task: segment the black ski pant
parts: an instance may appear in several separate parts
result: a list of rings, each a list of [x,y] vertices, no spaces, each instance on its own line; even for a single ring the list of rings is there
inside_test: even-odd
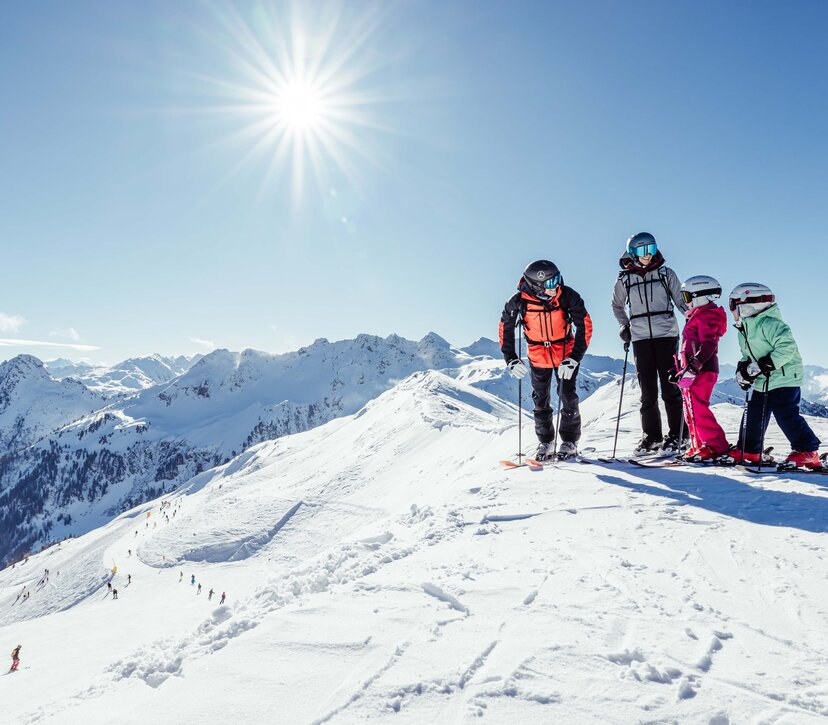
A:
[[[535,431],[540,443],[551,443],[555,437],[555,413],[552,406],[551,389],[554,378],[557,391],[558,380],[557,369],[530,366],[533,392]],[[579,441],[581,433],[581,419],[579,407],[579,399],[576,390],[577,371],[570,379],[560,379],[561,416],[560,425],[560,440],[575,443]]]
[[[640,407],[641,424],[644,436],[650,440],[657,442],[663,440],[662,423],[658,403],[659,383],[667,418],[670,436],[678,437],[683,414],[682,398],[678,386],[669,381],[668,374],[675,364],[674,357],[678,350],[678,336],[635,341],[632,343],[635,363],[641,396]],[[688,429],[684,426],[685,436]]]
[[[759,453],[763,444],[765,433],[772,413],[783,433],[788,440],[793,451],[813,452],[818,449],[821,442],[800,413],[801,387],[783,387],[774,389],[766,393],[755,390],[749,400],[747,410],[746,432],[744,444],[744,450],[748,453]],[[742,426],[740,432],[737,447],[742,448]]]

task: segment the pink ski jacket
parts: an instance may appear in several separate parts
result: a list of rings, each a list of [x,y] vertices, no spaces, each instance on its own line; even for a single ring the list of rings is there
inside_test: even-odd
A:
[[[687,314],[687,322],[683,330],[681,351],[686,364],[696,372],[719,372],[718,353],[718,340],[727,332],[727,315],[724,309],[712,302],[701,307],[692,309]]]

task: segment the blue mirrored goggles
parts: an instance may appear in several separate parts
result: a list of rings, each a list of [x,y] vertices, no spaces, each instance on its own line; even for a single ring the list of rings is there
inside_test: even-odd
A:
[[[548,290],[555,289],[560,286],[561,282],[561,274],[559,273],[553,277],[548,279],[544,283],[544,288]]]
[[[647,244],[641,245],[633,248],[632,252],[635,256],[640,257],[649,256],[654,255],[657,251],[657,244],[655,242]]]

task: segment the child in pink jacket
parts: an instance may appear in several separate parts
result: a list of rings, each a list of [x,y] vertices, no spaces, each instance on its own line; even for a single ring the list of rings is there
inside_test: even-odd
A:
[[[710,408],[711,395],[718,378],[718,342],[727,329],[727,315],[724,309],[715,303],[722,291],[720,284],[714,278],[704,275],[690,277],[682,284],[681,289],[684,300],[690,309],[685,313],[687,320],[682,336],[681,354],[676,358],[676,368],[671,378],[681,388],[691,447],[682,458],[692,461],[710,461],[723,455],[730,448],[725,434]]]

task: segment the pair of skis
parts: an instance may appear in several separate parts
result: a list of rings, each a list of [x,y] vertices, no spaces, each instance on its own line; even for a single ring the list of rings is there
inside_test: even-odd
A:
[[[583,457],[582,453],[588,453],[595,452],[595,448],[587,448],[581,452],[569,455],[563,455],[555,454],[551,457],[541,461],[530,457],[518,456],[523,462],[517,462],[506,459],[499,462],[508,470],[524,467],[528,467],[531,470],[541,470],[545,467],[552,467],[560,463],[577,463],[590,464],[594,462],[587,458]]]

